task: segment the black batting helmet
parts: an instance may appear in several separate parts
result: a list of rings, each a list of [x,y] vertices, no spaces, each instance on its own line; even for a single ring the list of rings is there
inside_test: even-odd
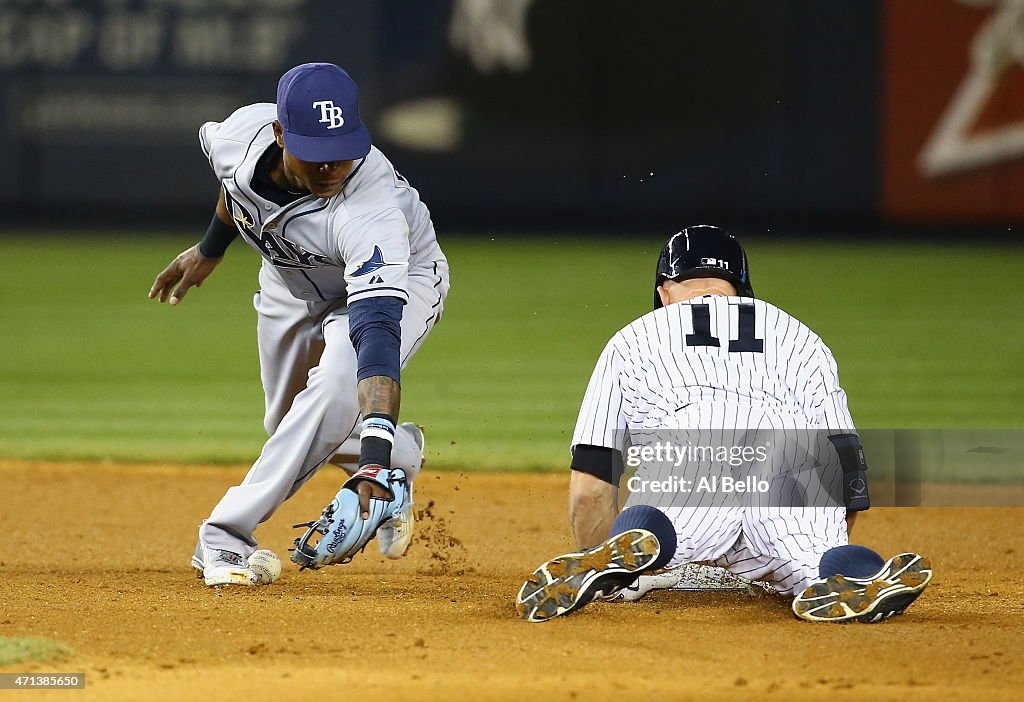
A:
[[[680,281],[695,278],[713,277],[727,280],[733,284],[740,296],[753,297],[746,254],[738,241],[733,236],[722,229],[711,225],[695,225],[682,230],[671,237],[661,252],[658,260],[655,283],[654,310],[663,306],[656,289],[666,280]]]

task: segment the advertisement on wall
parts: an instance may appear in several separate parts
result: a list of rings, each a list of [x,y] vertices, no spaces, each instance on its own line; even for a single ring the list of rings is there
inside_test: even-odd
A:
[[[0,0],[0,145],[8,165],[0,174],[0,201],[50,211],[58,191],[62,206],[174,205],[191,198],[209,200],[216,187],[197,154],[197,129],[204,121],[225,116],[240,105],[266,93],[306,35],[305,0]]]
[[[921,220],[1010,222],[1024,220],[1024,111],[1024,0],[896,0],[885,3],[883,142],[883,193],[885,213],[896,218]]]
[[[850,221],[878,213],[880,0],[843,4],[799,0],[681,3],[676,0],[647,0],[641,12],[625,12],[616,0],[436,0],[412,3],[370,3],[357,0],[0,0],[0,149],[8,166],[0,172],[0,203],[26,218],[100,218],[134,210],[168,226],[208,210],[217,186],[198,145],[197,130],[206,120],[221,120],[242,104],[273,100],[279,75],[302,61],[331,61],[347,68],[361,88],[361,110],[376,144],[423,188],[439,221],[535,228],[629,228],[678,226],[679,219]]]

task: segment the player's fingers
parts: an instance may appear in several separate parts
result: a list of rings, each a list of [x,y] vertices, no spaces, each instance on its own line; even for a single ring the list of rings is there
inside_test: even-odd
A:
[[[181,277],[174,267],[170,266],[158,275],[149,293],[149,298],[151,299],[159,296],[160,302],[166,302],[168,294],[173,286],[176,284]]]
[[[198,281],[192,276],[186,274],[171,295],[170,302],[171,305],[177,305],[185,296],[189,288],[198,285]]]
[[[357,490],[359,498],[360,512],[363,519],[368,519],[370,515],[369,504],[370,498],[372,494],[372,486],[369,482],[364,480],[357,485]]]
[[[156,297],[164,286],[163,281],[167,273],[167,269],[163,269],[155,278],[148,295],[150,299]]]
[[[170,297],[170,305],[174,306],[180,303],[185,296],[189,287],[191,287],[183,283],[174,290]]]

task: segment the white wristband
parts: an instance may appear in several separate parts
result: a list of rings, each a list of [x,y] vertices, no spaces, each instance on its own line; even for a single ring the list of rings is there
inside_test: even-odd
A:
[[[365,439],[370,437],[374,437],[386,440],[393,445],[395,440],[395,425],[389,420],[379,417],[371,417],[363,421],[360,435],[360,439]]]

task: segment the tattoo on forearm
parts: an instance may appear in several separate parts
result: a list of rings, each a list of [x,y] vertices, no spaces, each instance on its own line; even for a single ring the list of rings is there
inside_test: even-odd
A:
[[[390,377],[384,376],[373,376],[358,382],[358,399],[361,412],[364,416],[371,413],[384,413],[397,420],[399,415],[400,405],[400,385]]]

